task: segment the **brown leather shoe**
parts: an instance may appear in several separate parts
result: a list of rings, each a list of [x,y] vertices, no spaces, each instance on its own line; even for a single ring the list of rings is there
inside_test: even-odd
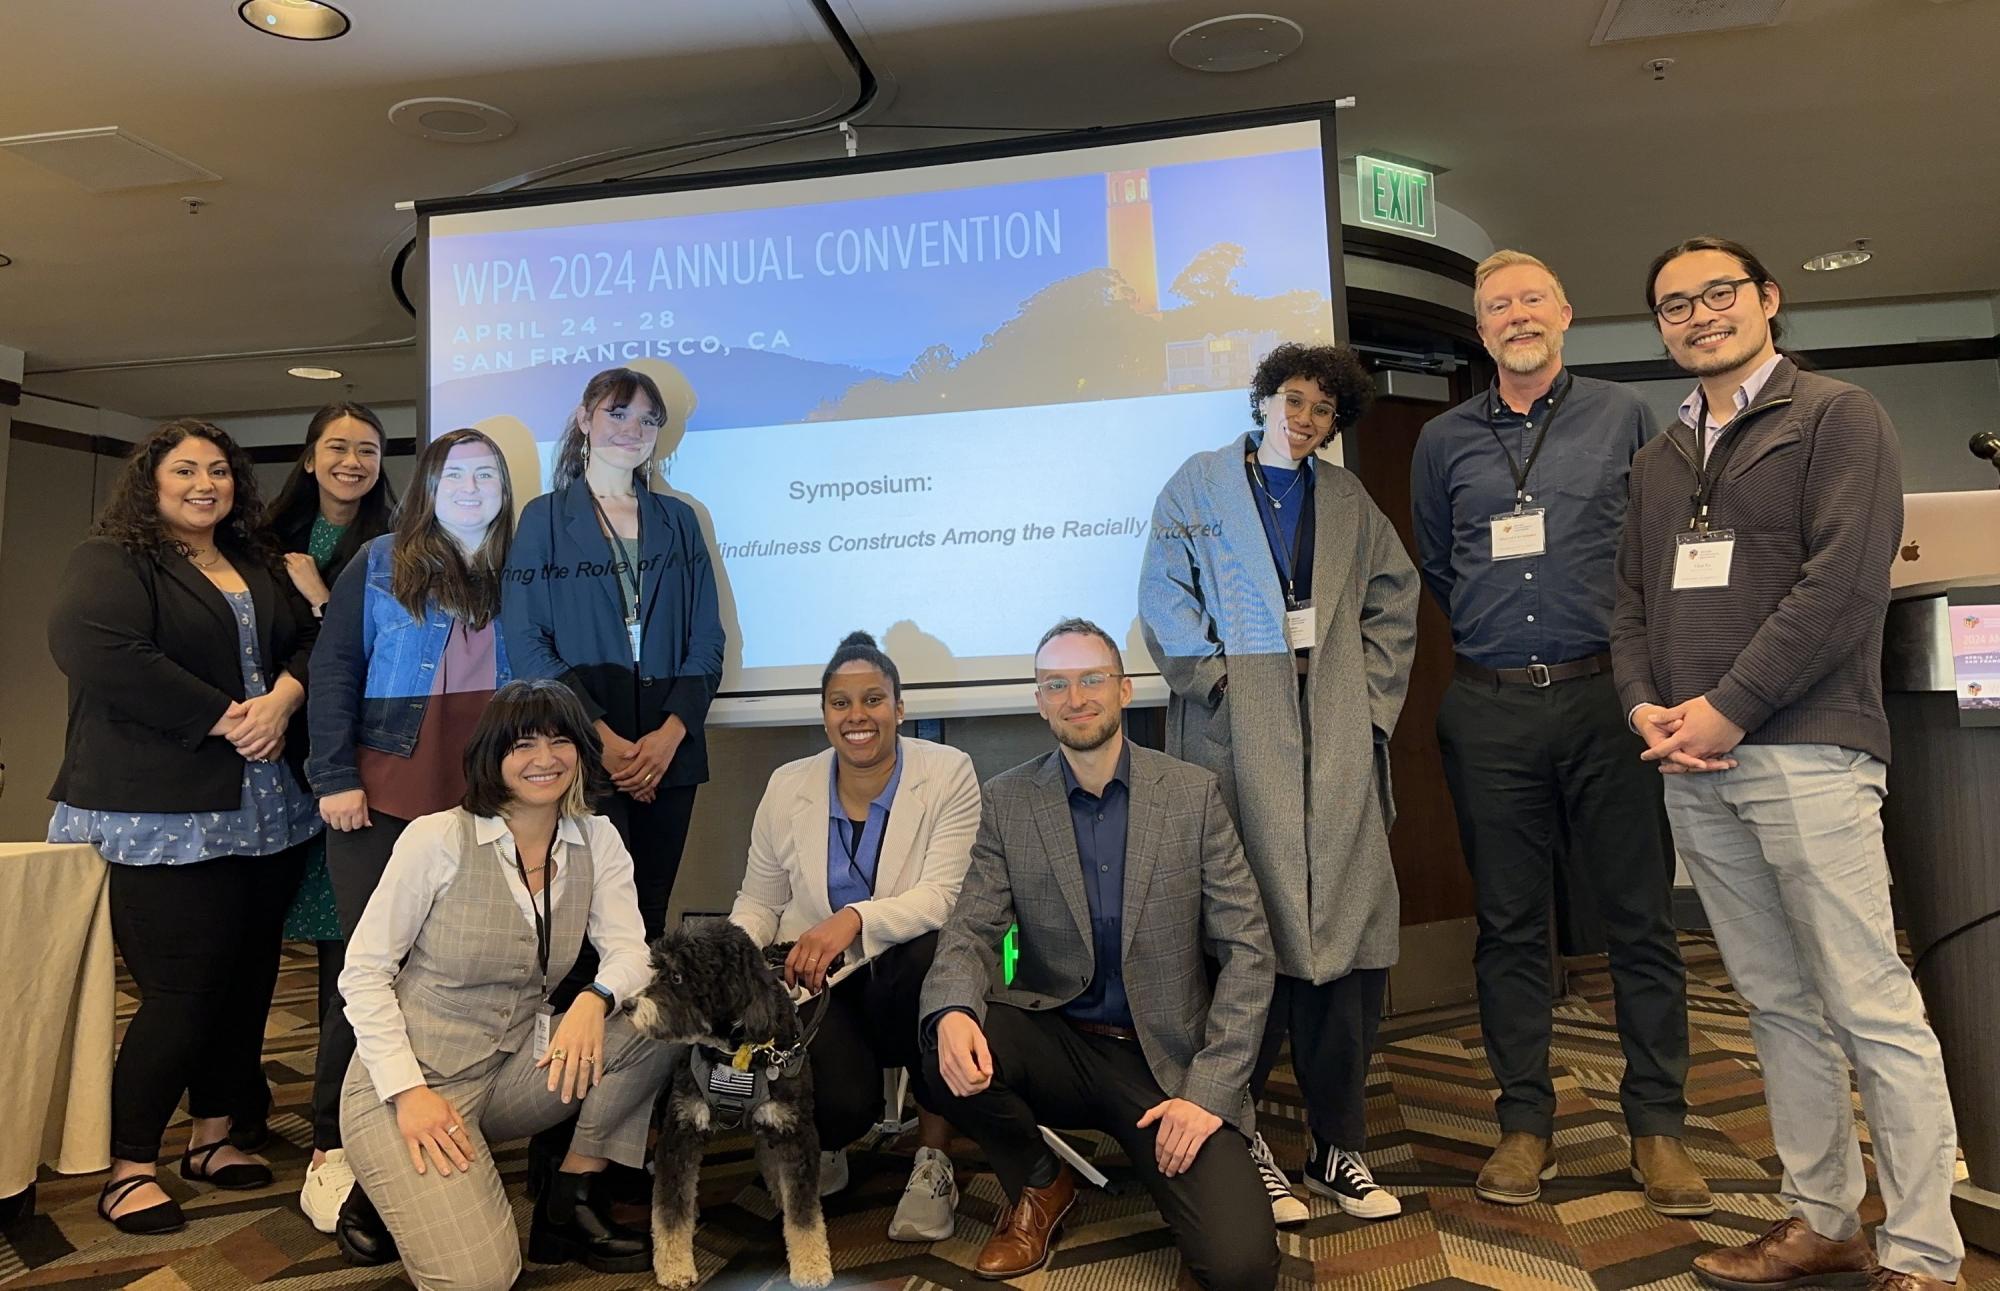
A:
[[[1643,1185],[1647,1202],[1660,1215],[1675,1217],[1701,1217],[1713,1213],[1715,1205],[1711,1190],[1692,1161],[1679,1138],[1670,1136],[1646,1136],[1634,1138],[1631,1171],[1634,1181]]]
[[[1878,1267],[1869,1284],[1869,1291],[1940,1291],[1957,1286],[1957,1282],[1948,1282],[1919,1273],[1894,1270]]]
[[[977,1258],[974,1272],[983,1279],[996,1280],[1013,1278],[1042,1268],[1047,1263],[1055,1230],[1076,1199],[1075,1177],[1065,1164],[1052,1184],[1042,1188],[1024,1188],[1019,1198],[1003,1216]]]
[[[1527,1205],[1539,1199],[1542,1181],[1556,1176],[1556,1165],[1549,1141],[1543,1137],[1525,1132],[1509,1132],[1504,1134],[1477,1179],[1474,1192],[1481,1199],[1502,1205]]]
[[[1798,1286],[1831,1287],[1868,1287],[1878,1267],[1866,1238],[1859,1232],[1842,1242],[1817,1235],[1801,1218],[1791,1217],[1775,1225],[1763,1235],[1743,1245],[1706,1252],[1693,1260],[1694,1271],[1702,1280],[1725,1291],[1767,1291]]]

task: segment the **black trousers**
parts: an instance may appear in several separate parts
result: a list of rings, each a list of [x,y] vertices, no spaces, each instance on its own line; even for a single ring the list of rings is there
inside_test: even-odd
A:
[[[1673,855],[1659,772],[1638,757],[1644,745],[1628,727],[1612,678],[1601,674],[1540,688],[1455,679],[1446,694],[1436,723],[1447,775],[1476,892],[1479,931],[1475,959],[1484,1043],[1500,1090],[1496,1107],[1501,1130],[1551,1135],[1556,1101],[1547,1065],[1552,1027],[1550,913],[1556,866],[1565,864],[1571,898],[1595,898],[1608,946],[1618,1031],[1626,1063],[1620,1102],[1631,1134],[1679,1136],[1684,1122],[1688,1047],[1685,972],[1671,918]]]
[[[1366,1145],[1366,1080],[1384,1006],[1388,969],[1358,969],[1320,985],[1279,974],[1251,1084],[1253,1098],[1261,1101],[1287,1033],[1291,1038],[1293,1069],[1306,1105],[1310,1130],[1318,1144],[1360,1152]]]
[[[666,913],[687,838],[698,785],[660,789],[652,803],[642,804],[623,792],[614,792],[600,810],[612,823],[632,856],[638,903],[646,938],[650,943],[664,932]],[[579,992],[594,980],[599,962],[595,949],[586,938],[569,975],[552,991],[551,1002],[557,1013],[565,1010]]]
[[[368,901],[379,882],[396,843],[410,822],[370,807],[370,824],[359,830],[347,832],[329,830],[325,836],[328,871],[343,939],[351,938]],[[326,1001],[316,1057],[312,1101],[313,1147],[323,1151],[342,1147],[339,1119],[341,1090],[357,1044],[336,986],[321,980],[321,998]],[[342,940],[333,971],[337,974],[345,952]],[[327,973],[327,957],[322,942],[321,973]]]
[[[1009,1197],[1016,1197],[1050,1152],[1037,1127],[1101,1130],[1117,1141],[1158,1207],[1189,1271],[1203,1287],[1224,1291],[1265,1291],[1276,1286],[1279,1259],[1270,1205],[1251,1162],[1245,1137],[1227,1122],[1204,1143],[1190,1168],[1172,1179],[1160,1174],[1155,1157],[1156,1126],[1136,1128],[1142,1114],[1165,1098],[1137,1043],[1077,1032],[1054,1011],[1030,1011],[992,1003],[984,1029],[996,1073],[987,1089],[969,1098],[956,1098],[941,1079],[935,1048],[926,1053],[925,1068],[936,1110],[979,1142]]]
[[[832,1152],[854,1142],[880,1120],[884,1112],[883,1071],[899,1067],[909,1070],[913,1094],[926,1110],[933,1110],[919,1045],[917,1012],[922,985],[935,953],[936,931],[889,949],[835,988],[824,1019],[809,1048],[813,1072],[815,1124],[822,1149]]]
[[[304,871],[306,848],[293,848],[272,856],[223,858],[186,865],[110,865],[109,902],[115,943],[138,989],[139,1005],[118,1052],[113,1071],[111,1150],[115,1158],[136,1162],[156,1162],[167,1126],[185,1091],[191,1117],[238,1116],[269,1099],[262,1067],[262,1045],[280,960],[283,920]]]

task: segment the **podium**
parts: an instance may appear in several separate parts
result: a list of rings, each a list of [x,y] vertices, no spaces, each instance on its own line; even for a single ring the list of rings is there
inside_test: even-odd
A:
[[[1887,855],[1929,1016],[1942,1048],[1958,1132],[1971,1178],[1954,1189],[1953,1210],[1966,1241],[1990,1251],[2000,1251],[2000,1010],[1994,1003],[2000,980],[2000,918],[1984,919],[2000,908],[2000,727],[1961,726],[1952,659],[1948,593],[1954,588],[2000,585],[2000,491],[1907,495],[1904,540],[1892,573],[1892,599],[1884,639],[1884,691],[1894,750],[1883,817]]]

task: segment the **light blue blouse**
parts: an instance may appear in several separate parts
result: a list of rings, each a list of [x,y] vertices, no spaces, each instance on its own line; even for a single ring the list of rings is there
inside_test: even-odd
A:
[[[312,839],[323,828],[314,798],[302,792],[286,762],[245,762],[240,806],[233,811],[188,813],[139,813],[80,809],[58,803],[49,826],[47,841],[94,844],[107,861],[133,865],[170,865],[189,864],[226,857],[271,855]],[[269,691],[258,662],[254,599],[247,591],[223,593],[237,619],[245,695],[254,698]]]

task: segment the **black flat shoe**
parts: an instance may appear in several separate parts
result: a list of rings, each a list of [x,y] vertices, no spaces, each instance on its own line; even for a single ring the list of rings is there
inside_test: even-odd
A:
[[[230,1144],[246,1154],[254,1154],[264,1149],[270,1142],[272,1135],[268,1122],[261,1121],[238,1128],[232,1128],[228,1137]]]
[[[611,1218],[609,1200],[593,1197],[592,1187],[597,1175],[558,1172],[549,1180],[533,1211],[526,1258],[538,1264],[556,1264],[574,1260],[593,1270],[606,1273],[644,1272],[651,1267],[649,1235],[623,1226]]]
[[[141,1185],[159,1182],[153,1175],[135,1175],[125,1179],[107,1182],[97,1204],[97,1214],[121,1232],[132,1235],[155,1235],[179,1231],[187,1225],[180,1205],[170,1197],[164,1202],[115,1217],[110,1212],[112,1207]]]
[[[32,1180],[23,1191],[0,1199],[0,1230],[33,1216],[36,1202],[36,1184]]]
[[[237,1163],[212,1170],[208,1168],[215,1153],[230,1144],[226,1138],[203,1146],[190,1148],[181,1159],[179,1169],[183,1178],[193,1182],[207,1183],[226,1190],[253,1190],[269,1187],[274,1181],[274,1174],[267,1165],[252,1163]]]
[[[399,1259],[397,1244],[363,1189],[358,1185],[351,1189],[338,1214],[334,1235],[337,1247],[349,1264],[364,1267],[383,1265]]]

